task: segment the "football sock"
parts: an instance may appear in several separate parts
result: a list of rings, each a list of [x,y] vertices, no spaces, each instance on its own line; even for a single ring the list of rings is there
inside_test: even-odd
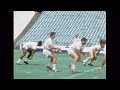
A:
[[[74,70],[75,70],[75,64],[71,64],[71,69]]]
[[[56,70],[56,64],[53,64],[53,70]]]
[[[86,59],[82,61],[84,62],[82,63],[86,63],[89,59]]]
[[[21,59],[20,59],[16,62],[19,63],[20,63]]]

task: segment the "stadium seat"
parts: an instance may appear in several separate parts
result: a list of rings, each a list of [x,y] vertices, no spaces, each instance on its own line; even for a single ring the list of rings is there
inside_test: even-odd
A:
[[[85,37],[89,40],[89,44],[87,44],[87,46],[94,45],[98,42],[100,38],[104,38],[106,35],[106,12],[102,11],[44,11],[40,16],[33,26],[29,29],[29,30],[16,44],[18,45],[24,42],[29,41],[37,41],[42,40],[42,41],[46,40],[49,36],[49,33],[53,31],[57,33],[56,36],[55,41],[60,43],[61,45],[65,45],[65,46],[71,43],[76,34],[79,34],[79,38]]]

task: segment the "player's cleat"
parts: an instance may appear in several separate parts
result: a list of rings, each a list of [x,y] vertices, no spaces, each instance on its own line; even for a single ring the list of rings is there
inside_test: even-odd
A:
[[[51,70],[54,72],[61,72],[58,70]]]
[[[16,63],[18,65],[22,65],[20,63]]]
[[[31,60],[31,58],[26,58],[29,60]]]
[[[86,63],[82,61],[83,65],[86,66]]]
[[[26,61],[24,61],[25,64],[30,64]]]
[[[70,70],[73,74],[74,71],[76,71],[71,68],[71,64],[69,66],[70,68]]]
[[[69,66],[71,69],[71,64]]]
[[[94,65],[90,63],[87,65],[93,66],[94,66]]]
[[[87,64],[83,63],[84,66],[87,66],[85,65]]]
[[[71,66],[73,65],[69,64],[70,71],[72,71]]]
[[[70,67],[70,71],[73,73],[77,72],[75,70],[71,68],[72,65],[70,63],[69,67]]]
[[[47,66],[48,70],[51,70],[52,72],[52,67],[51,66]]]
[[[71,69],[71,73],[73,74],[75,73],[79,73],[81,72],[74,70],[76,69]]]
[[[72,71],[71,70],[72,74],[79,73],[81,72],[73,70]]]

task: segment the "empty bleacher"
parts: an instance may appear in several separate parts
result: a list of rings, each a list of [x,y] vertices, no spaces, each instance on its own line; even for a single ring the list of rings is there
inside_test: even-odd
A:
[[[43,11],[40,16],[36,22],[29,30],[16,44],[17,45],[18,45],[24,42],[29,41],[37,41],[42,40],[44,42],[49,36],[50,32],[54,31],[55,33],[56,31],[56,37],[53,42],[56,44],[61,44],[59,45],[67,46],[72,43],[73,40],[75,35],[78,34],[79,34],[79,38],[86,37],[88,39],[88,43],[87,46],[90,46],[95,44],[98,43],[99,39],[106,37],[106,12],[104,11]]]

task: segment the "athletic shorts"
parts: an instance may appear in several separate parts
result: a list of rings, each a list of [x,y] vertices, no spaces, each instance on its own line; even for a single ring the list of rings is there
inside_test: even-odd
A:
[[[70,54],[71,53],[75,53],[75,51],[71,48],[70,48],[67,50],[68,54],[69,56]]]
[[[89,53],[93,53],[93,51],[91,50],[89,50]]]
[[[43,48],[43,53],[47,58],[49,55],[53,55],[54,53],[48,50],[44,49]]]
[[[28,49],[29,48],[25,45],[24,44],[22,48]]]

